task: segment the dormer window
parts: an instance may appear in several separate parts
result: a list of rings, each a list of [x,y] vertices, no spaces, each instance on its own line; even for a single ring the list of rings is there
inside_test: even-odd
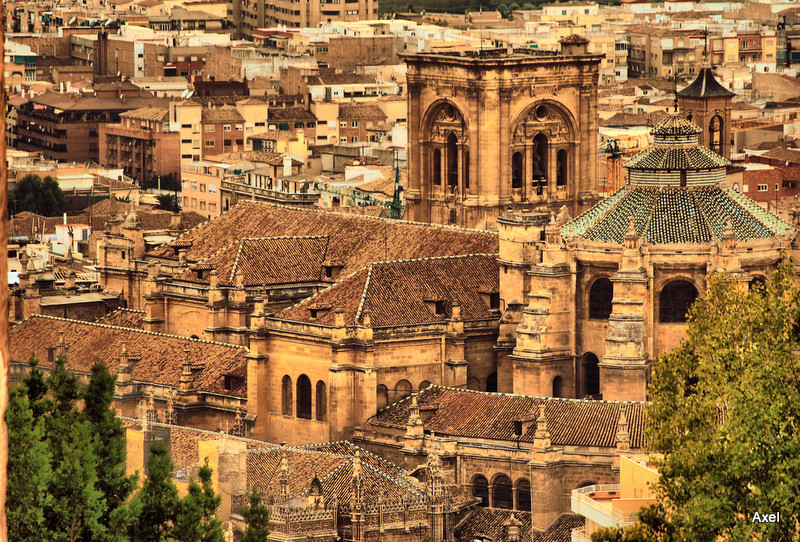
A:
[[[435,316],[445,316],[446,305],[447,305],[445,300],[429,299],[424,299],[425,303],[429,311]]]
[[[332,306],[331,304],[315,304],[308,307],[309,313],[310,311],[311,318],[315,320],[323,317],[331,310]]]

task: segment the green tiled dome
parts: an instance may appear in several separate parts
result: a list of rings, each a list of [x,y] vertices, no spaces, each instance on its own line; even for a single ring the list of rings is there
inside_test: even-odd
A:
[[[627,185],[589,210],[563,226],[560,233],[566,238],[576,237],[622,245],[632,217],[637,234],[645,241],[653,244],[680,243],[707,244],[723,236],[728,220],[736,238],[741,241],[781,236],[794,231],[791,226],[742,195],[723,185],[686,187],[674,186],[659,187]]]

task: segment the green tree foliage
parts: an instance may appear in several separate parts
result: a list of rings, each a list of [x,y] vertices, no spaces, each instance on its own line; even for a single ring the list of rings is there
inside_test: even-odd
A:
[[[24,211],[28,211],[45,216],[56,216],[62,213],[66,208],[66,199],[56,180],[50,176],[46,176],[43,181],[37,174],[27,174],[18,182],[9,199],[9,212],[13,214]]]
[[[27,396],[29,390],[24,386],[19,386],[9,391],[9,402],[5,417],[8,425],[9,441],[7,473],[7,515],[9,540],[34,540],[40,537],[45,530],[44,510],[51,505],[51,498],[47,491],[51,473],[50,466],[51,456],[43,437],[44,433],[43,420],[35,418]]]
[[[247,527],[242,542],[265,542],[269,533],[269,510],[262,502],[255,486],[252,491],[249,497],[249,506],[244,509],[242,514],[247,524]]]
[[[654,400],[647,413],[648,448],[664,456],[656,463],[661,474],[655,488],[659,502],[668,504],[649,519],[648,540],[714,541],[719,539],[750,541],[787,541],[800,539],[800,437],[797,426],[800,418],[800,315],[800,293],[792,262],[783,262],[765,286],[750,290],[720,272],[709,276],[707,292],[692,307],[686,338],[678,348],[656,360],[650,392]],[[780,523],[753,522],[754,514],[780,513]],[[626,538],[609,538],[601,540],[630,540]]]
[[[89,422],[94,439],[96,455],[103,460],[97,464],[98,481],[96,486],[105,499],[105,506],[99,522],[108,529],[108,540],[115,540],[113,533],[122,529],[129,516],[126,502],[136,485],[136,476],[126,476],[125,467],[126,450],[125,433],[120,420],[116,417],[112,407],[116,377],[110,374],[105,364],[98,359],[92,367],[90,380],[85,394],[84,405],[84,412]]]
[[[22,383],[26,390],[27,396],[34,418],[39,418],[45,414],[51,407],[50,399],[46,396],[48,387],[42,370],[38,366],[40,361],[32,354],[29,360],[29,371],[28,375],[22,378]]]
[[[221,522],[215,518],[222,498],[216,495],[212,486],[212,470],[208,465],[208,459],[199,471],[200,484],[193,480],[188,487],[188,494],[180,502],[173,532],[174,540],[181,542],[224,542],[224,535],[221,528]]]
[[[159,442],[154,442],[150,449],[150,456],[147,462],[147,476],[141,489],[134,497],[131,503],[131,508],[134,519],[129,529],[130,539],[142,542],[158,542],[167,540],[176,518],[179,504],[177,490],[171,479],[173,465],[166,448]]]
[[[614,528],[601,528],[594,532],[591,537],[592,542],[654,542],[658,540],[674,540],[674,534],[670,525],[666,523],[664,508],[660,503],[643,508],[639,513],[639,523],[625,528],[618,527]]]
[[[156,196],[157,202],[155,209],[171,211],[172,212],[180,212],[181,208],[178,202],[177,196],[170,194],[161,194]]]

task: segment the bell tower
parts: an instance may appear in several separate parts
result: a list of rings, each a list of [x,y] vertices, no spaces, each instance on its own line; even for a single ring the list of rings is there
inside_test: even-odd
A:
[[[731,121],[732,99],[735,94],[722,86],[716,79],[710,66],[706,64],[701,70],[697,78],[688,86],[677,93],[681,114],[687,119],[700,127],[702,131],[699,135],[699,144],[710,149],[727,159],[731,157]]]
[[[562,52],[525,50],[493,49],[454,53],[402,54],[407,65],[409,153],[409,184],[405,193],[409,220],[482,229],[495,228],[497,219],[510,207],[529,211],[544,205],[556,211],[565,205],[573,216],[596,202],[597,171],[594,162],[598,129],[597,86],[601,56],[585,54],[587,40],[575,35],[562,39]]]

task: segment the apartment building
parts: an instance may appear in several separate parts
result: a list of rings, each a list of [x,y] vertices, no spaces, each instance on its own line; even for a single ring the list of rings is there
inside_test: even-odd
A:
[[[102,123],[99,128],[99,147],[100,163],[105,167],[122,168],[127,176],[142,182],[146,180],[172,175],[177,178],[180,173],[179,132],[171,130],[168,120],[170,110],[166,107],[147,107],[120,114],[120,123],[107,125]]]
[[[292,28],[318,27],[322,23],[329,23],[335,21],[358,21],[378,18],[378,0],[323,0],[301,3],[294,0],[277,0],[270,2],[263,0],[228,0],[228,19],[237,27],[238,38],[252,38],[254,30],[262,27],[281,26]]]

